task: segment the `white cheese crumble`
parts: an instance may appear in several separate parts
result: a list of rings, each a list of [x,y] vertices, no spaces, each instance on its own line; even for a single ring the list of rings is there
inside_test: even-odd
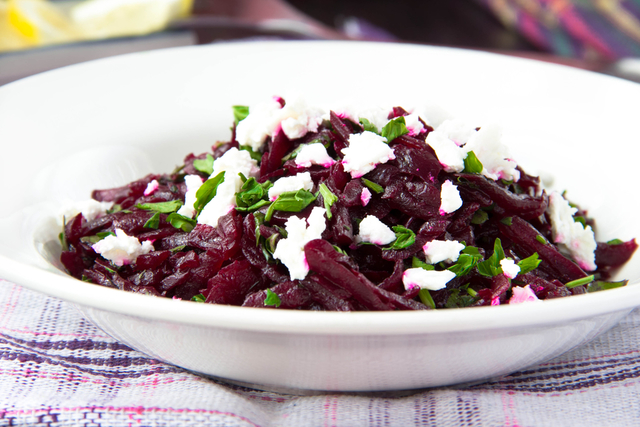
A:
[[[560,245],[562,249],[567,250],[580,267],[587,271],[592,271],[596,269],[595,258],[595,250],[597,246],[593,230],[590,226],[583,227],[581,223],[574,221],[573,215],[579,210],[570,206],[568,201],[559,193],[554,191],[549,195],[549,205],[547,209],[551,223],[554,242]]]
[[[224,181],[218,185],[215,197],[205,205],[198,217],[198,223],[206,224],[216,228],[219,218],[230,212],[236,206],[235,195],[241,188],[243,184],[242,178],[238,175],[241,173],[246,177],[258,176],[259,169],[255,160],[251,158],[250,153],[245,150],[239,150],[233,147],[213,162],[213,171],[210,178],[217,176],[220,172],[225,172]]]
[[[427,263],[432,264],[436,264],[442,261],[446,261],[453,262],[457,261],[461,250],[465,249],[465,245],[455,240],[433,240],[426,243],[423,247]]]
[[[527,302],[534,302],[541,301],[530,287],[530,285],[527,285],[523,287],[516,286],[512,287],[512,296],[509,301],[509,304],[517,304]]]
[[[446,284],[454,278],[456,277],[456,274],[448,270],[439,271],[433,270],[426,270],[422,268],[411,268],[406,270],[403,274],[402,280],[406,290],[409,290],[416,287],[423,289],[432,290],[434,291],[446,288]]]
[[[298,173],[294,176],[279,178],[269,190],[268,195],[270,200],[273,201],[277,199],[282,193],[296,191],[303,189],[310,191],[313,189],[313,181],[309,172],[302,173]]]
[[[424,125],[422,123],[418,114],[416,113],[411,113],[411,114],[404,116],[406,126],[409,131],[409,136],[414,136],[419,134],[425,131]]]
[[[473,135],[477,132],[475,127],[459,119],[449,119],[444,121],[438,126],[436,130],[454,142],[459,146],[466,144]]]
[[[356,242],[364,242],[373,243],[377,245],[385,245],[393,242],[396,238],[395,232],[376,217],[372,215],[368,215],[359,223],[359,233],[356,237]]]
[[[450,180],[446,180],[441,187],[441,204],[439,210],[440,215],[444,215],[455,211],[461,207],[463,203],[457,188]]]
[[[344,155],[342,162],[345,171],[350,173],[353,178],[358,178],[375,169],[378,164],[385,163],[390,160],[395,159],[393,149],[386,144],[386,138],[369,131],[365,131],[359,134],[352,134],[349,138],[349,146],[341,150]]]
[[[185,202],[176,213],[187,217],[192,218],[195,212],[194,205],[196,201],[196,194],[199,189],[203,183],[203,181],[201,177],[197,175],[186,175],[184,179],[187,189],[185,196]]]
[[[67,221],[81,213],[88,222],[106,214],[107,210],[111,209],[115,203],[111,202],[100,202],[93,199],[83,201],[70,203],[60,210],[58,217],[60,226],[62,223],[63,218]]]
[[[520,271],[520,267],[516,264],[514,260],[509,258],[505,258],[499,261],[504,275],[510,279],[514,279],[518,275]]]
[[[454,118],[452,114],[439,105],[424,105],[413,110],[413,111],[418,114],[421,119],[428,125],[435,129],[439,127],[445,121]]]
[[[287,238],[279,240],[273,255],[274,258],[279,260],[288,268],[291,280],[304,279],[309,271],[309,268],[304,251],[304,246],[309,242],[316,239],[320,239],[322,234],[326,228],[325,209],[318,207],[314,207],[307,220],[292,215],[285,224],[285,229],[287,233]]]
[[[444,133],[440,132],[436,129],[428,134],[425,142],[433,148],[440,163],[444,168],[446,172],[453,173],[458,173],[464,171],[464,160],[467,154],[464,148],[460,147]]]
[[[128,264],[134,263],[138,256],[149,253],[154,250],[152,242],[148,240],[141,243],[136,237],[128,236],[122,229],[115,229],[115,236],[110,235],[92,245],[93,250],[106,259],[112,262],[117,266],[122,266]]]
[[[143,194],[144,196],[148,196],[153,194],[159,187],[159,185],[158,181],[154,179],[155,180],[150,181],[147,186]]]
[[[295,158],[295,162],[298,166],[309,167],[312,165],[321,165],[327,168],[331,166],[335,163],[335,160],[329,156],[326,149],[322,143],[314,143],[303,146],[302,148]]]
[[[367,206],[371,199],[372,195],[368,188],[364,187],[361,193],[360,199],[361,199],[362,206]]]
[[[484,126],[471,137],[465,147],[466,151],[473,151],[476,156],[483,166],[482,176],[495,180],[501,179],[518,181],[521,173],[516,169],[517,165],[513,160],[508,159],[509,155],[507,147],[501,141],[502,131],[501,127],[495,124]]]
[[[248,116],[243,120],[239,122],[236,128],[236,139],[240,145],[248,145],[255,151],[260,149],[268,136],[274,137],[281,128],[287,137],[291,139],[300,138],[308,132],[315,132],[322,121],[323,109],[308,106],[304,100],[296,95],[286,99],[285,107],[282,107],[276,98],[250,107]]]

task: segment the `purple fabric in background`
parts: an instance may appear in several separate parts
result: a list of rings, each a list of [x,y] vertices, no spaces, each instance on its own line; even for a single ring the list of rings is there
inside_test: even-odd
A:
[[[587,59],[598,59],[613,60],[626,57],[640,57],[640,0],[598,1],[562,0],[477,0],[493,12],[503,24],[520,32],[540,49],[563,56],[577,57]]]
[[[72,305],[0,280],[0,426],[81,426],[85,427],[138,426],[262,426],[479,426],[637,426],[640,409],[640,311],[636,310],[611,331],[590,343],[554,360],[483,384],[395,393],[355,394],[326,393],[304,396],[296,396],[253,390],[208,379],[158,361],[118,343],[84,320]]]

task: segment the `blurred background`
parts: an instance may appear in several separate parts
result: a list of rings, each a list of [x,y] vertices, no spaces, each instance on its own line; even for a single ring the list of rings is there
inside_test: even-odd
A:
[[[29,75],[70,64],[125,53],[170,47],[244,40],[280,39],[285,40],[366,40],[424,44],[477,49],[565,64],[640,81],[640,7],[640,0],[314,0],[0,0],[0,85]]]

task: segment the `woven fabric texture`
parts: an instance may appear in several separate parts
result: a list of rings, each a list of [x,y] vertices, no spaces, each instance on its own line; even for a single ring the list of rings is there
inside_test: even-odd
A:
[[[640,310],[636,310],[612,330],[587,345],[539,366],[475,386],[453,387],[411,392],[401,396],[395,393],[357,394],[324,394],[309,396],[293,396],[252,390],[207,379],[150,358],[117,342],[83,319],[72,305],[0,280],[0,426],[233,426],[551,426],[634,426],[640,423]]]

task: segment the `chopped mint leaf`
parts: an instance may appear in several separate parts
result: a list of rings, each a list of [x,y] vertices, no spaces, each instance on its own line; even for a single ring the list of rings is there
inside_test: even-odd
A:
[[[546,244],[547,242],[545,238],[541,235],[537,235],[536,238],[537,241],[542,244]]]
[[[477,296],[477,292],[471,288],[467,288],[467,292],[471,297],[475,298]]]
[[[324,204],[326,211],[327,218],[330,219],[332,218],[331,210],[331,206],[338,200],[338,197],[332,193],[328,187],[323,183],[319,187],[319,193],[323,196]]]
[[[435,270],[435,266],[426,263],[422,261],[418,258],[414,256],[412,259],[412,268],[422,268],[429,271],[431,270]]]
[[[267,289],[266,292],[266,296],[264,302],[265,306],[273,306],[278,307],[281,305],[281,301],[278,295],[271,290],[272,289]]]
[[[236,105],[232,107],[235,123],[236,124],[245,119],[249,114],[249,106]]]
[[[159,227],[160,217],[160,212],[155,212],[151,218],[145,222],[145,223],[143,227],[146,228],[156,229]]]
[[[519,266],[520,270],[519,274],[524,274],[529,272],[533,270],[538,267],[541,262],[538,256],[537,252],[530,256],[518,262],[517,265]]]
[[[374,182],[364,178],[361,178],[361,182],[367,187],[371,190],[375,192],[376,194],[380,194],[384,192],[384,188],[380,185]]]
[[[196,159],[192,162],[195,169],[209,176],[213,171],[213,166],[214,160],[212,155],[207,153],[207,154],[205,159]]]
[[[392,228],[396,235],[396,240],[388,248],[384,248],[385,250],[390,249],[398,250],[403,249],[409,247],[415,243],[415,233],[411,230],[403,226],[397,225],[399,226],[393,226]]]
[[[501,219],[500,222],[505,225],[510,226],[512,225],[512,217],[505,217]]]
[[[594,281],[594,275],[590,275],[582,278],[571,281],[564,285],[568,288],[572,288],[590,283]]]
[[[268,198],[268,191],[273,185],[270,181],[260,184],[255,178],[251,177],[252,178],[246,179],[240,190],[236,195],[236,202],[237,210],[243,212],[251,212],[269,203]]]
[[[454,272],[458,277],[463,276],[469,273],[483,258],[475,247],[471,246],[467,246],[462,252],[459,256],[455,264],[449,267],[448,270]],[[468,248],[471,248],[466,252],[464,251]]]
[[[122,210],[122,208],[120,204],[114,204],[111,208],[106,211],[106,214],[110,214],[118,212]]]
[[[469,151],[467,155],[464,160],[464,173],[481,173],[483,169],[483,166],[473,151]]]
[[[103,239],[101,238],[96,235],[91,235],[93,236],[84,236],[80,238],[80,241],[84,243],[87,243],[93,245]]]
[[[204,303],[206,300],[205,296],[201,293],[197,295],[196,295],[191,298],[191,301],[202,303]]]
[[[434,301],[432,297],[427,289],[421,289],[418,294],[418,296],[421,301],[424,304],[433,309],[437,309]]]
[[[359,123],[363,126],[364,130],[365,131],[369,131],[378,134],[380,134],[380,132],[375,125],[371,123],[368,119],[364,118],[359,118]]]
[[[472,225],[473,224],[478,225],[482,224],[488,220],[488,215],[486,211],[480,209],[475,212],[471,220]]]
[[[628,280],[625,280],[617,282],[595,281],[591,283],[587,287],[586,291],[590,293],[595,292],[622,287],[626,286],[628,284]]]
[[[181,251],[185,249],[186,247],[186,245],[180,245],[170,249],[171,252],[176,253]]]
[[[573,216],[574,222],[578,222],[578,223],[582,224],[583,228],[585,228],[586,230],[587,225],[585,217],[581,216],[575,216],[574,218]]]
[[[343,255],[346,255],[346,252],[338,246],[334,245],[332,245],[337,252]]]
[[[613,239],[606,242],[609,245],[617,245],[622,244],[625,242],[619,239]]]
[[[468,294],[461,294],[461,290],[466,292],[467,287],[463,286],[463,287],[457,289],[453,289],[445,305],[446,308],[461,308],[469,306],[475,302],[475,298]]]
[[[267,250],[272,254],[275,252],[277,243],[280,238],[280,234],[275,233],[270,236],[270,237],[266,239],[264,245]]]
[[[215,197],[219,184],[223,182],[225,173],[224,170],[214,177],[209,179],[203,183],[196,193],[196,202],[194,203],[194,207],[198,215],[206,205],[208,203]]]
[[[193,230],[197,223],[194,219],[187,217],[177,213],[171,213],[165,220],[170,223],[174,228],[178,228],[187,233]]]
[[[134,207],[144,210],[148,210],[153,212],[164,213],[169,213],[177,211],[183,204],[183,202],[179,200],[174,200],[172,201],[153,203],[138,204]]]
[[[275,210],[289,212],[299,212],[306,208],[311,203],[316,200],[316,197],[310,192],[304,189],[297,190],[299,191],[284,192],[271,204],[265,215],[265,221],[269,222]]]
[[[477,263],[478,271],[481,275],[491,277],[497,276],[503,272],[499,261],[505,258],[504,251],[502,247],[500,239],[496,237],[494,244],[494,251],[492,255],[487,260]]]
[[[244,145],[239,147],[240,150],[243,150],[249,152],[251,158],[257,162],[259,164],[262,158],[262,154],[259,152],[255,151],[249,146],[244,146]]]
[[[393,119],[386,124],[381,130],[380,135],[386,138],[387,143],[391,143],[395,139],[405,134],[410,133],[406,126],[405,118],[402,116]]]

